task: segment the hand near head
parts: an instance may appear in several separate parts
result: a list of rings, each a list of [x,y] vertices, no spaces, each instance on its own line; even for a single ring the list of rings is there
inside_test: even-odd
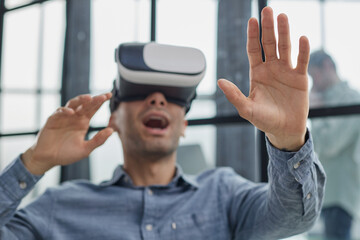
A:
[[[265,54],[265,62],[262,61],[262,57],[261,48],[259,40],[259,27],[256,19],[251,18],[248,23],[247,51],[250,64],[250,92],[248,97],[245,97],[241,91],[233,84],[226,80],[222,79],[218,81],[218,85],[223,91],[228,99],[236,108],[240,116],[246,119],[261,130],[265,132],[271,143],[277,148],[292,151],[298,150],[305,143],[306,125],[309,105],[308,94],[308,85],[307,70],[310,49],[308,41],[306,37],[300,37],[299,52],[297,62],[297,66],[293,68],[291,62],[291,48],[288,19],[285,14],[278,15],[278,44],[279,58],[277,55],[277,48],[274,30],[274,26],[273,13],[271,7],[265,7],[262,12],[262,41]]]
[[[112,97],[110,92],[109,93],[93,97],[89,95],[81,95],[70,100],[65,106],[60,108],[53,114],[49,117],[45,125],[38,134],[36,143],[22,155],[22,159],[25,165],[30,172],[36,175],[41,175],[51,168],[57,165],[67,165],[78,161],[88,156],[94,149],[103,144],[113,131],[111,128],[106,128],[100,131],[91,139],[87,141],[85,139],[89,126],[90,120],[103,103]]]

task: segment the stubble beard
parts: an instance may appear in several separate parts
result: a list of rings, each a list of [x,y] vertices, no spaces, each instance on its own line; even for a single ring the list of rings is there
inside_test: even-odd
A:
[[[179,142],[179,138],[174,137],[168,140],[162,139],[154,137],[153,139],[148,139],[144,140],[139,137],[133,137],[130,139],[130,145],[128,148],[133,156],[151,161],[159,161],[168,157],[173,154],[176,150],[178,146]]]

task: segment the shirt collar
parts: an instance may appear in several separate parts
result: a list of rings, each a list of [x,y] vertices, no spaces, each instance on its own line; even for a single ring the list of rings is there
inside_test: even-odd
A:
[[[130,177],[123,169],[123,165],[119,165],[114,171],[112,178],[110,180],[100,183],[100,186],[107,187],[107,186],[116,185],[121,186],[134,187],[134,186]],[[172,180],[168,185],[164,186],[156,186],[159,187],[167,187],[188,186],[192,187],[196,189],[198,188],[198,184],[195,179],[191,176],[188,176],[183,173],[183,171],[179,165],[176,165],[176,173],[173,179]]]

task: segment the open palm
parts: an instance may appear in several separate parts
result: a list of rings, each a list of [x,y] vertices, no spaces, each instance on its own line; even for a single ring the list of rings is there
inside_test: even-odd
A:
[[[306,37],[301,37],[300,39],[298,60],[296,68],[293,68],[291,62],[291,47],[288,20],[285,14],[278,15],[278,36],[279,40],[278,44],[279,58],[277,55],[277,47],[274,30],[274,26],[273,13],[271,8],[267,7],[262,10],[262,41],[265,54],[265,62],[263,62],[259,37],[259,28],[257,20],[253,18],[249,20],[248,27],[248,35],[247,48],[250,65],[250,92],[247,98],[242,93],[235,85],[228,81],[223,79],[218,82],[219,86],[224,92],[229,101],[235,106],[238,111],[240,116],[248,120],[258,128],[265,132],[271,142],[278,148],[284,148],[288,150],[297,150],[304,142],[306,130],[306,121],[308,114],[308,88],[307,67],[309,59],[309,44]]]

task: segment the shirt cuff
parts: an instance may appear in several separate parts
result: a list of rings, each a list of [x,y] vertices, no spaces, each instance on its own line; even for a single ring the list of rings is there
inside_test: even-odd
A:
[[[281,175],[282,181],[287,182],[292,190],[297,186],[292,183],[300,184],[302,191],[302,197],[304,210],[304,214],[307,214],[313,207],[317,195],[317,180],[315,168],[315,164],[321,170],[321,165],[318,160],[313,149],[313,143],[311,135],[308,130],[306,134],[307,136],[306,141],[299,151],[295,152],[290,152],[282,151],[272,146],[270,142],[267,139],[267,148],[269,155],[269,164],[270,168],[276,169],[277,174]]]
[[[267,149],[269,156],[269,161],[272,166],[276,169],[282,171],[286,168],[289,169],[292,174],[296,177],[301,177],[299,173],[302,170],[308,169],[312,163],[313,157],[308,155],[313,154],[313,142],[312,137],[308,130],[307,130],[306,134],[305,143],[297,152],[290,152],[279,149],[273,146],[266,137]]]
[[[32,174],[27,170],[19,156],[9,165],[4,169],[0,176],[0,186],[8,195],[12,200],[16,201],[20,200],[29,193],[36,183],[40,180],[42,176],[37,176]]]

